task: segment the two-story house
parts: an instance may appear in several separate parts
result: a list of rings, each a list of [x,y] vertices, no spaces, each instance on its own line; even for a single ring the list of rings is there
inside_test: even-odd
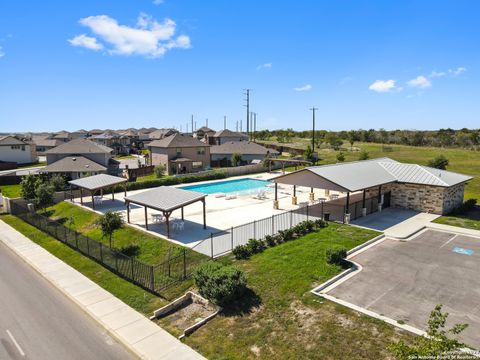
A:
[[[20,139],[14,136],[9,135],[5,136],[0,136],[0,162],[11,162],[19,164],[25,164],[34,163],[38,161],[35,144]]]
[[[155,165],[163,165],[169,174],[177,174],[195,172],[201,171],[210,166],[210,146],[191,136],[177,133],[159,140],[153,140],[148,146],[150,153],[150,164]]]
[[[228,142],[243,141],[248,141],[249,139],[247,135],[238,132],[234,132],[228,129],[224,129],[217,132],[213,135],[214,141],[213,141],[215,145],[221,145]]]

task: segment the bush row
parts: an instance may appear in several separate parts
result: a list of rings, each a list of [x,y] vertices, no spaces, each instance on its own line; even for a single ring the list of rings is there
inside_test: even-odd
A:
[[[311,220],[304,221],[287,230],[282,230],[274,235],[268,235],[262,240],[254,239],[250,239],[247,244],[236,246],[232,251],[232,252],[236,259],[246,259],[254,254],[262,252],[268,247],[272,247],[285,242],[293,240],[327,226],[327,222],[321,219],[313,221]]]
[[[223,306],[240,297],[245,293],[247,286],[246,276],[242,270],[234,266],[224,265],[218,262],[210,261],[196,268],[193,274],[194,281],[201,295],[216,304]]]
[[[452,212],[455,214],[458,214],[463,215],[469,212],[474,209],[474,208],[477,203],[477,199],[469,199],[464,202]]]

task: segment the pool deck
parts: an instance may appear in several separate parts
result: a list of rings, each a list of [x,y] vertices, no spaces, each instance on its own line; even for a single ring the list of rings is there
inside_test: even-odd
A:
[[[273,209],[274,191],[267,192],[267,198],[263,200],[254,199],[251,195],[242,195],[228,201],[225,197],[217,198],[211,195],[206,196],[207,222],[207,229],[203,229],[203,215],[201,202],[184,207],[184,229],[180,231],[172,231],[168,240],[189,247],[193,247],[200,241],[208,237],[213,233],[264,218],[299,207],[291,204],[292,186],[280,185],[278,191],[280,210]],[[144,208],[131,204],[130,225],[136,228],[154,235],[167,239],[165,223],[153,224],[151,215],[159,212],[149,209],[148,214],[149,230],[145,230]],[[103,203],[95,206],[95,212],[101,214],[109,210],[120,212],[126,220],[126,210],[123,192],[115,195],[115,201],[111,201],[109,196],[105,195]],[[246,178],[265,180],[278,176],[281,172],[253,174],[229,178],[231,180]],[[308,203],[310,188],[297,187],[297,193],[298,203]],[[181,210],[175,210],[171,216],[171,221],[181,221]],[[84,197],[84,208],[92,211],[90,197]],[[325,197],[324,191],[316,189],[315,197]],[[150,189],[128,191],[128,196],[145,191]],[[197,184],[226,181],[224,179],[194,183]],[[80,198],[75,198],[75,204],[80,206]],[[181,184],[174,187],[186,186]]]

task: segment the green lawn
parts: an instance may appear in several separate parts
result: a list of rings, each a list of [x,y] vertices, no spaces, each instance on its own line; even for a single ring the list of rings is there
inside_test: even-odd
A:
[[[2,191],[3,196],[10,198],[16,198],[21,196],[21,188],[20,184],[16,184],[14,185],[1,185],[0,187],[1,193]]]
[[[325,260],[325,252],[328,248],[341,246],[352,248],[379,234],[372,231],[331,223],[327,228],[287,243],[271,248],[244,261],[232,261],[246,271],[252,294],[241,300],[237,306],[224,312],[186,339],[186,343],[199,351],[209,359],[246,359],[251,358],[276,359],[381,359],[390,357],[386,347],[394,340],[401,338],[411,339],[411,335],[402,332],[382,322],[355,312],[314,295],[308,292],[314,287],[342,271],[340,267],[327,264]],[[220,261],[231,262],[229,257]]]
[[[344,143],[342,151],[345,156],[345,161],[351,161],[358,160],[359,154],[362,149],[369,153],[370,158],[389,157],[400,162],[415,163],[426,166],[428,161],[439,155],[444,155],[449,161],[448,170],[462,173],[474,176],[474,179],[468,183],[465,189],[465,199],[472,198],[476,198],[480,200],[480,151],[453,148],[417,147],[402,145],[385,145],[385,148],[391,149],[391,151],[383,151],[384,147],[382,144],[364,143],[354,143],[352,152],[350,148],[350,144]],[[319,164],[337,163],[336,156],[339,151],[335,151],[329,148],[324,147],[319,151],[319,155],[322,160]],[[311,140],[305,139],[294,139],[292,143],[285,144],[283,145],[292,146],[304,149]]]
[[[19,165],[18,168],[19,169],[24,169],[29,168],[42,166],[46,166],[47,164],[47,162],[40,162],[36,163],[23,165]]]
[[[139,182],[154,180],[158,179],[157,178],[155,174],[156,173],[153,173],[148,175],[137,177],[136,181]]]
[[[117,276],[102,266],[79,253],[52,237],[42,232],[18,218],[10,215],[0,215],[0,219],[4,221],[11,226],[54,255],[74,268],[136,310],[150,317],[154,310],[159,308],[166,304],[166,300],[156,296],[125,280]],[[185,289],[178,288],[178,294]],[[175,289],[171,289],[173,294]],[[172,294],[172,298],[176,295]]]
[[[137,259],[148,264],[154,265],[163,262],[169,254],[174,255],[180,253],[184,248],[168,241],[127,225],[125,225],[113,234],[113,247],[120,249],[130,247],[135,247],[135,255]],[[108,246],[109,242],[108,238],[103,238],[100,230],[93,224],[99,215],[93,212],[67,202],[61,202],[47,209],[49,216],[53,219],[64,221],[73,216],[75,224],[71,225],[66,221],[65,225],[103,243]],[[205,257],[201,254],[193,253],[192,255],[199,259]]]
[[[480,230],[480,209],[475,209],[464,215],[455,215],[443,216],[433,221],[437,223],[448,225],[477,230]]]
[[[137,159],[138,157],[131,155],[125,155],[121,156],[115,156],[114,158],[115,160],[130,159]]]

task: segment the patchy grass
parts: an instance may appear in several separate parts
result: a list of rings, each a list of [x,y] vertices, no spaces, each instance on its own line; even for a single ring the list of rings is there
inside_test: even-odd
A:
[[[386,348],[392,341],[411,336],[375,319],[360,314],[311,294],[310,291],[314,286],[323,282],[342,271],[340,267],[326,263],[325,253],[328,248],[339,247],[353,248],[379,234],[372,231],[332,223],[326,228],[293,241],[268,249],[262,253],[253,256],[250,260],[234,261],[230,258],[223,258],[219,260],[228,263],[233,262],[246,271],[251,293],[186,339],[186,343],[199,351],[210,359],[242,359],[257,358],[280,359],[375,359],[391,357]]]
[[[480,230],[480,208],[478,207],[464,215],[455,215],[443,216],[434,220],[433,222],[437,223],[465,228],[477,230]]]
[[[155,174],[156,173],[152,173],[152,174],[137,177],[137,182],[142,182],[147,181],[154,180],[158,179]]]
[[[139,230],[125,224],[123,227],[115,232],[113,236],[113,247],[127,252],[127,255],[133,255],[139,260],[148,264],[154,265],[163,262],[169,254],[172,256],[179,253],[185,248],[172,243],[166,240]],[[58,220],[64,223],[64,225],[73,229],[103,243],[104,245],[109,246],[109,239],[103,237],[100,229],[96,227],[95,222],[100,216],[92,211],[87,210],[73,204],[66,202],[61,202],[47,209],[50,218]],[[199,259],[206,256],[192,252],[190,258],[194,257]],[[73,226],[67,221],[72,216],[74,220]]]
[[[115,156],[114,159],[116,160],[131,159],[137,159],[138,157],[131,155],[125,155],[121,156]]]
[[[474,198],[480,199],[480,151],[455,148],[419,147],[401,145],[365,143],[356,142],[351,149],[350,144],[344,143],[341,150],[345,156],[345,161],[354,161],[359,159],[360,152],[364,150],[369,153],[370,158],[389,157],[400,162],[415,163],[422,165],[427,165],[427,162],[439,155],[444,155],[449,161],[448,170],[462,173],[470,175],[475,177],[467,185],[465,189],[465,199]],[[318,152],[321,159],[320,164],[337,163],[336,156],[339,152],[323,146]],[[305,148],[310,143],[311,139],[292,139],[293,143],[283,144],[279,144],[301,148]],[[294,170],[290,167],[289,170]]]
[[[3,195],[4,196],[10,198],[16,198],[21,197],[21,188],[20,184],[15,184],[13,185],[4,185],[0,186],[0,189]]]
[[[39,162],[35,163],[22,165],[18,165],[17,169],[25,169],[34,167],[45,166],[47,165],[47,162]]]
[[[58,258],[71,266],[133,308],[147,316],[151,316],[154,310],[160,308],[168,302],[164,299],[156,296],[125,280],[119,277],[94,261],[77,252],[61,242],[12,215],[0,215],[0,219],[2,220],[23,234]],[[178,287],[178,294],[185,289],[179,288]],[[171,289],[173,297],[174,295],[174,289]]]

